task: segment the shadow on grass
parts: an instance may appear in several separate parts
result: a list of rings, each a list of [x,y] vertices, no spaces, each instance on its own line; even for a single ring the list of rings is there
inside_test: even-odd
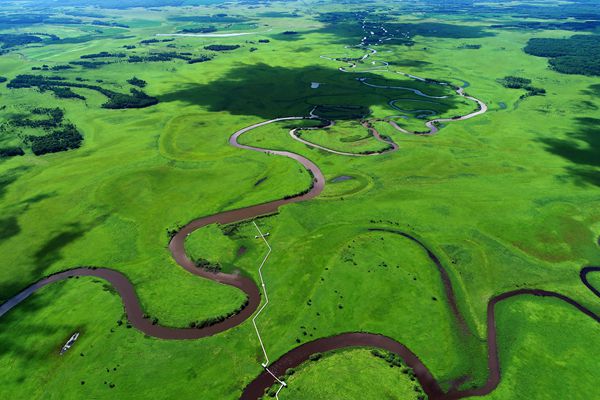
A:
[[[570,135],[570,139],[556,139],[550,138],[541,140],[547,147],[548,151],[561,157],[577,165],[568,168],[568,170],[573,176],[586,183],[600,186],[600,119],[594,118],[576,118],[578,129]]]
[[[241,65],[228,71],[222,78],[205,84],[189,84],[176,91],[162,95],[159,100],[164,103],[177,101],[205,107],[211,112],[228,112],[235,115],[255,116],[266,119],[288,116],[307,116],[312,108],[316,106],[321,110],[328,108],[355,110],[367,110],[375,106],[390,108],[390,115],[396,112],[387,105],[391,99],[406,98],[423,99],[408,91],[372,88],[359,82],[357,78],[362,77],[370,79],[374,82],[384,81],[385,85],[413,87],[428,93],[440,94],[440,86],[417,82],[397,75],[392,79],[383,79],[381,75],[366,73],[343,73],[334,68],[327,68],[316,66],[293,68],[257,64],[255,65]],[[443,113],[453,109],[461,99],[456,95],[439,101],[439,111]],[[353,111],[336,119],[358,118]],[[322,83],[317,89],[311,89],[311,82]],[[453,94],[449,88],[447,94]]]
[[[318,19],[326,25],[322,28],[300,31],[294,35],[287,35],[280,33],[271,35],[272,39],[284,41],[294,41],[302,39],[311,34],[319,34],[328,35],[327,42],[331,44],[349,45],[353,46],[359,44],[365,35],[365,30],[372,32],[371,38],[385,38],[384,45],[413,45],[412,40],[406,39],[418,36],[436,38],[467,39],[480,38],[495,36],[493,32],[486,31],[485,27],[440,23],[401,23],[387,22],[387,18],[383,15],[368,15],[368,13],[342,12],[321,14]],[[365,29],[363,29],[363,22],[366,17]]]
[[[30,167],[23,166],[14,168],[2,173],[0,177],[0,200],[5,196],[9,186],[13,183],[24,173],[30,169]]]
[[[589,88],[581,92],[585,94],[594,97],[599,97],[600,99],[600,84],[594,84],[587,87]]]
[[[297,41],[305,39],[305,38],[302,32],[289,31],[285,31],[284,33],[275,34],[270,36],[272,39],[282,41]],[[313,31],[309,31],[309,33],[315,32]]]
[[[59,323],[55,322],[50,325],[44,320],[38,320],[31,318],[18,318],[21,316],[28,316],[35,315],[41,310],[48,307],[48,299],[54,299],[60,296],[65,288],[66,281],[61,282],[56,282],[44,289],[44,296],[34,294],[25,301],[18,305],[18,311],[12,310],[0,319],[0,339],[3,343],[0,347],[0,356],[10,354],[14,359],[18,359],[23,362],[30,362],[34,360],[46,360],[51,355],[46,352],[38,350],[40,348],[30,346],[28,341],[23,340],[23,336],[30,337],[35,337],[42,341],[46,338],[51,337],[57,332],[64,332],[65,336],[64,339],[56,343],[55,353],[57,357],[60,349],[60,348],[72,333],[76,330],[81,331],[80,327],[65,323]],[[18,329],[8,329],[12,326],[18,327]],[[16,380],[22,379],[17,376]]]
[[[486,27],[480,26],[472,26],[461,24],[438,23],[432,22],[406,23],[390,22],[392,18],[385,14],[371,13],[367,11],[357,12],[348,11],[344,12],[337,12],[321,13],[317,19],[327,25],[325,31],[339,31],[340,29],[348,31],[357,27],[361,28],[364,22],[366,26],[375,28],[384,27],[391,36],[398,34],[407,35],[411,37],[417,36],[441,38],[479,38],[495,36],[495,33],[486,31]]]
[[[6,240],[10,238],[19,234],[21,230],[16,217],[14,216],[8,216],[10,217],[0,218],[0,240]]]
[[[37,250],[33,252],[31,261],[28,265],[28,278],[21,275],[17,278],[0,282],[0,304],[31,284],[42,278],[45,274],[46,269],[54,263],[62,259],[62,250],[70,244],[84,236],[94,226],[88,226],[84,227],[78,224],[73,224],[66,227],[66,229],[52,236]]]
[[[36,204],[44,200],[54,197],[57,194],[54,192],[50,193],[45,193],[36,195],[31,197],[27,199],[22,200],[20,204],[25,206],[29,206],[35,204]]]
[[[417,36],[440,38],[453,38],[457,39],[480,38],[495,36],[496,35],[492,32],[485,31],[485,27],[477,26],[470,26],[457,24],[435,23],[430,23],[425,22],[421,23],[397,23],[385,24],[385,26],[388,31],[400,33],[407,33],[410,37]]]
[[[33,254],[35,264],[48,266],[62,258],[61,254],[61,250],[68,245],[84,235],[86,231],[78,225],[74,225],[68,230],[59,233],[50,238],[42,247]]]

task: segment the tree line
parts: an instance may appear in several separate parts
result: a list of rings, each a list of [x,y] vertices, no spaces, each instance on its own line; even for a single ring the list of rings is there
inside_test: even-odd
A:
[[[72,123],[64,123],[64,111],[59,108],[46,108],[38,107],[30,110],[31,118],[24,115],[14,116],[9,123],[14,127],[40,129],[46,134],[40,135],[19,135],[22,141],[22,145],[29,146],[34,154],[39,156],[44,154],[53,153],[79,148],[83,140],[83,136]],[[0,157],[23,156],[25,153],[21,147],[14,146],[0,149]]]
[[[532,82],[531,79],[521,77],[513,76],[507,76],[498,80],[500,84],[507,88],[512,89],[524,89],[528,92],[526,94],[521,96],[521,98],[530,97],[528,96],[544,95],[546,92],[546,90],[542,88],[538,88],[531,85]]]
[[[83,140],[83,137],[73,124],[67,124],[62,127],[44,136],[37,136],[31,135],[26,137],[25,142],[30,144],[32,152],[36,155],[40,155],[59,152],[79,148]]]
[[[109,100],[101,106],[104,108],[113,109],[142,108],[148,107],[158,103],[158,99],[150,96],[140,90],[132,88],[129,94],[120,93],[105,89],[97,85],[93,85],[66,81],[63,77],[50,77],[39,75],[31,75],[23,74],[16,77],[8,83],[7,87],[11,89],[35,87],[42,91],[59,87],[76,88],[82,88],[96,91],[106,96]]]
[[[536,56],[549,58],[549,64],[552,69],[558,72],[568,74],[578,74],[592,76],[600,76],[600,35],[575,35],[566,39],[542,38],[533,38],[529,40],[524,50],[528,54]]]
[[[205,50],[216,51],[229,51],[234,50],[240,48],[240,45],[209,45],[204,47]]]

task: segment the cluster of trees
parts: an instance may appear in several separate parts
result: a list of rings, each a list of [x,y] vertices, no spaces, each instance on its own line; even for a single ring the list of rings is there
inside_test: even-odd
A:
[[[95,20],[91,22],[92,25],[101,26],[114,27],[129,28],[129,26],[127,25],[115,22],[108,22],[99,20]]]
[[[134,76],[131,79],[127,80],[128,83],[135,86],[142,88],[146,86],[147,84],[147,82]]]
[[[0,25],[23,25],[28,26],[36,24],[52,24],[67,25],[84,24],[84,21],[80,19],[65,17],[57,17],[49,14],[33,13],[28,13],[24,14],[6,14],[0,16]]]
[[[173,21],[181,22],[204,23],[236,23],[245,22],[249,20],[238,17],[230,16],[224,13],[216,13],[218,14],[209,15],[187,16],[180,16],[170,17],[169,19]]]
[[[33,70],[37,70],[50,71],[48,70],[54,71],[58,71],[62,70],[73,69],[74,68],[70,65],[59,65],[53,66],[51,67],[45,64],[40,67],[34,67],[30,68]]]
[[[114,109],[143,108],[158,104],[158,99],[148,95],[142,91],[135,89],[131,89],[129,94],[123,94],[102,89],[102,93],[110,99],[102,105],[103,108]]]
[[[88,69],[96,69],[104,65],[110,64],[110,62],[102,61],[71,61],[73,62],[69,62],[69,64],[74,65],[80,66],[80,67]]]
[[[152,97],[137,89],[131,89],[129,94],[118,93],[101,87],[97,85],[93,85],[81,83],[69,82],[60,77],[50,77],[39,75],[18,75],[6,86],[11,89],[20,88],[29,88],[36,87],[41,90],[51,90],[56,87],[70,87],[90,89],[99,92],[107,97],[108,101],[101,106],[104,108],[114,109],[137,108],[142,108],[151,106],[158,103],[158,99]]]
[[[358,57],[339,57],[334,59],[336,60],[334,61],[345,62],[358,62],[362,60],[362,58]]]
[[[571,74],[577,74],[593,76],[600,76],[600,35],[575,35],[567,39],[537,38],[530,39],[524,50],[527,53],[536,56],[550,58],[549,63],[552,69],[562,73]]]
[[[74,68],[70,65],[56,65],[51,67],[50,66],[50,70],[54,71],[58,71],[72,69]]]
[[[8,79],[6,77],[0,76],[0,83],[3,83],[7,81]]]
[[[105,18],[107,17],[99,13],[89,12],[90,11],[71,10],[67,10],[69,11],[64,11],[64,14],[67,15],[78,17],[86,17],[100,19]]]
[[[167,228],[166,231],[169,240],[173,238],[183,227],[183,225],[179,224],[178,223],[175,227]]]
[[[102,51],[102,52],[84,55],[80,56],[81,59],[104,58],[123,58],[127,56],[125,53],[111,53],[104,51]]]
[[[213,26],[204,26],[206,27],[186,28],[179,31],[177,32],[181,33],[209,33],[216,32],[217,28]]]
[[[191,64],[201,62],[210,61],[214,57],[209,55],[201,55],[194,58],[192,53],[184,52],[179,53],[171,51],[172,52],[152,52],[147,55],[132,55],[127,57],[126,55],[122,53],[111,54],[103,52],[97,54],[82,56],[82,58],[89,59],[93,56],[101,58],[108,58],[110,57],[121,58],[128,57],[125,61],[129,63],[156,62],[167,62],[176,59],[184,60]],[[68,64],[82,66],[80,67],[91,69],[96,69],[104,65],[111,64],[111,61],[101,61],[95,60],[89,61],[73,61]]]
[[[365,11],[358,12],[348,11],[341,11],[339,12],[333,12],[319,13],[318,17],[317,17],[319,21],[326,23],[356,22],[364,20],[369,14]]]
[[[145,56],[133,55],[128,57],[127,62],[131,63],[148,62],[163,62],[170,61],[174,59],[179,59],[187,61],[191,61],[190,53],[164,52],[155,52]]]
[[[83,136],[79,132],[73,124],[66,124],[63,127],[43,136],[36,136],[30,135],[25,138],[25,142],[30,144],[32,152],[36,155],[41,155],[49,153],[54,153],[79,148],[83,140]]]
[[[190,52],[162,51],[164,52],[153,51],[143,55],[134,54],[129,56],[125,53],[121,52],[112,52],[102,51],[97,53],[81,55],[80,60],[72,61],[67,65],[58,65],[51,67],[44,65],[40,67],[33,67],[32,70],[41,70],[46,71],[51,70],[56,71],[70,69],[74,66],[78,66],[87,69],[96,69],[109,64],[122,61],[130,63],[155,62],[167,62],[176,59],[184,60],[191,64],[209,61],[214,57],[211,55],[202,54],[196,57]],[[214,47],[207,46],[217,51],[237,49],[240,45],[232,46],[221,46],[215,45]],[[172,41],[173,39],[158,40],[156,39],[150,39],[139,42],[142,43],[151,43]],[[136,48],[136,46],[126,44],[125,48],[130,49]],[[176,47],[173,45],[167,45],[169,46]]]
[[[247,307],[249,303],[249,299],[247,297],[244,302],[239,307],[232,311],[226,314],[215,317],[211,317],[199,322],[195,321],[190,323],[189,326],[192,328],[197,328],[199,329],[211,326],[221,322],[233,316],[238,314]]]
[[[64,111],[59,108],[43,108],[39,107],[30,109],[31,117],[20,115],[13,117],[10,123],[13,127],[24,127],[37,129],[41,129],[44,135],[19,135],[23,145],[29,146],[35,155],[40,155],[68,150],[80,147],[83,140],[82,136],[73,124],[68,123],[64,124]],[[0,149],[0,157],[23,156],[25,153],[22,147],[14,146]]]
[[[371,352],[372,355],[378,358],[380,358],[384,360],[389,364],[394,367],[403,367],[404,365],[401,358],[397,354],[389,352],[386,352],[375,349],[374,348]]]
[[[216,51],[228,51],[237,49],[241,46],[237,45],[209,45],[204,47],[205,50]]]
[[[563,3],[558,7],[550,3],[545,6],[538,4],[528,4],[527,2],[517,3],[503,9],[513,15],[517,14],[526,18],[561,20],[569,18],[580,20],[600,20],[600,14],[595,0],[579,0],[569,3]],[[478,3],[477,8],[481,10],[483,8]],[[493,12],[497,12],[498,8],[494,8]]]
[[[511,89],[523,89],[527,90],[527,94],[521,96],[521,98],[530,97],[528,96],[544,95],[546,92],[546,90],[542,88],[538,88],[531,85],[532,82],[531,79],[521,77],[511,76],[507,76],[502,79],[498,81],[505,87]]]
[[[194,260],[194,262],[195,266],[211,272],[216,272],[214,273],[221,271],[222,267],[219,262],[215,263],[209,261],[209,260],[202,258],[198,258]]]
[[[476,50],[481,48],[483,46],[479,44],[464,44],[460,46],[459,45],[458,49],[465,49]]]
[[[392,367],[398,367],[402,368],[401,370],[404,374],[408,375],[411,381],[415,381],[416,376],[413,370],[407,366],[405,366],[400,356],[394,353],[385,351],[386,352],[376,349],[371,350],[371,354],[376,357],[384,360]],[[416,384],[413,389],[418,394],[417,399],[424,399],[425,397],[422,393],[422,388]]]
[[[51,91],[52,91],[55,96],[55,97],[65,99],[76,99],[85,100],[87,99],[83,96],[72,91],[70,88],[66,87],[51,87],[47,89]]]
[[[40,14],[28,13],[26,14],[8,14],[0,16],[0,24],[5,25],[28,25],[39,24],[47,22],[50,16],[46,14]]]
[[[2,43],[1,48],[5,48],[4,49],[21,45],[24,45],[32,43],[37,43],[42,42],[41,38],[35,35],[29,34],[0,34],[0,43]]]
[[[575,74],[591,76],[600,76],[600,55],[587,57],[569,56],[554,58],[549,61],[549,63],[552,69],[558,72],[568,74]]]
[[[224,236],[235,236],[238,232],[240,227],[240,223],[233,223],[235,224],[221,225],[219,226]]]
[[[61,126],[64,118],[64,111],[59,108],[43,108],[39,107],[31,110],[31,114],[46,117],[41,119],[39,118],[31,119],[33,118],[27,118],[23,116],[19,116],[11,121],[11,125],[18,127],[41,128],[46,129],[55,128]]]
[[[531,80],[531,79],[521,77],[511,76],[507,76],[502,79],[498,80],[504,87],[514,89],[519,89],[524,88],[530,85],[532,81]]]
[[[21,156],[25,154],[22,148],[18,147],[9,147],[5,148],[0,148],[0,158],[16,156]]]
[[[214,57],[210,55],[200,55],[199,57],[193,58],[189,60],[188,59],[188,64],[192,64],[206,62],[212,60]]]
[[[30,32],[27,34],[33,35],[45,37],[49,38],[52,41],[58,40],[60,39],[57,35],[48,33],[40,32]]]
[[[28,88],[34,86],[53,85],[57,85],[61,83],[65,83],[64,78],[60,77],[52,77],[54,76],[47,77],[39,75],[35,75],[21,74],[23,75],[18,75],[12,80],[8,83],[7,87],[12,89],[21,88]]]
[[[491,25],[490,28],[496,29],[500,28],[503,29],[507,29],[538,30],[559,30],[582,31],[592,31],[600,27],[600,21],[597,20],[587,21],[578,22],[574,21],[562,22],[553,22],[521,21],[512,23]]]
[[[285,200],[297,197],[302,196],[311,191],[314,186],[314,182],[315,181],[311,182],[311,186],[308,188],[295,194],[289,195],[285,195],[283,199]]]
[[[269,11],[267,12],[263,12],[257,15],[261,17],[274,18],[299,18],[300,16],[301,15],[295,12],[285,12],[273,11]]]

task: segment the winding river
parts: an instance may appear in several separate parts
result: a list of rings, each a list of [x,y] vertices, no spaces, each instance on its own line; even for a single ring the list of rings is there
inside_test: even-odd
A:
[[[162,326],[145,317],[134,287],[124,274],[111,269],[90,267],[76,268],[54,274],[35,283],[22,291],[0,306],[0,316],[4,315],[42,287],[55,282],[77,276],[91,276],[103,279],[112,284],[122,299],[129,323],[146,335],[163,339],[195,339],[219,333],[239,325],[253,314],[261,302],[260,292],[254,280],[242,274],[213,273],[197,267],[187,255],[184,246],[186,237],[198,229],[213,223],[228,224],[278,212],[279,207],[287,204],[309,200],[320,194],[324,188],[325,178],[318,166],[307,158],[292,152],[266,149],[238,143],[240,136],[257,128],[277,122],[310,119],[318,119],[325,122],[321,127],[297,129],[316,129],[330,127],[332,122],[323,120],[312,113],[307,117],[295,116],[278,118],[258,123],[239,130],[230,137],[229,142],[232,146],[242,149],[291,158],[303,165],[312,174],[313,180],[309,190],[295,196],[207,216],[191,221],[175,234],[168,245],[175,261],[183,268],[195,275],[238,288],[248,296],[247,304],[240,312],[212,325],[198,328],[174,328]],[[573,299],[558,293],[537,289],[520,289],[498,295],[489,300],[487,307],[487,337],[489,378],[482,387],[461,391],[454,388],[445,393],[430,371],[410,349],[391,338],[376,334],[350,332],[316,340],[300,345],[282,356],[268,367],[276,375],[282,375],[288,368],[297,366],[308,359],[314,353],[349,347],[363,346],[379,348],[396,353],[413,369],[417,379],[430,399],[454,399],[490,393],[499,384],[500,376],[495,315],[495,305],[503,300],[517,296],[528,295],[554,297],[566,302],[600,323],[600,317]],[[467,333],[468,326],[456,303],[455,293],[449,275],[437,256],[420,241],[407,233],[386,228],[371,228],[401,235],[415,242],[425,250],[438,269],[445,291],[445,297],[459,326]],[[241,399],[256,399],[262,396],[265,390],[275,383],[275,378],[265,370],[244,389]],[[470,114],[450,119],[438,119],[427,122],[431,134],[437,132],[437,123],[468,119],[487,112],[487,106],[482,101],[464,94],[464,88],[457,88],[458,94],[476,102],[479,106],[478,110]],[[581,281],[599,298],[600,292],[587,281],[587,273],[594,271],[600,271],[600,267],[586,267],[581,272]],[[392,146],[392,152],[399,147],[394,143],[381,138],[377,131],[365,125],[376,138]],[[306,144],[332,152],[337,152],[303,140],[296,135],[297,130],[291,130],[292,137]],[[401,128],[396,125],[397,129],[409,133]],[[351,153],[341,153],[345,155],[356,155]]]
[[[290,130],[289,134],[293,139],[311,147],[319,149],[331,153],[339,155],[357,157],[376,156],[397,151],[399,147],[396,143],[391,140],[384,139],[376,129],[368,124],[366,121],[361,123],[362,126],[369,131],[372,136],[378,141],[389,147],[381,151],[376,151],[365,153],[359,153],[345,152],[329,148],[309,141],[300,137],[297,131],[301,130],[324,129],[333,126],[333,120],[326,126],[315,128],[298,128]]]

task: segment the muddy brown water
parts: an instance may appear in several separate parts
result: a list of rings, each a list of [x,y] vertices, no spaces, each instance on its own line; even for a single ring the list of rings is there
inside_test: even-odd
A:
[[[600,267],[596,266],[590,266],[583,268],[580,272],[580,278],[584,285],[593,293],[598,297],[600,298],[600,288],[594,287],[589,281],[587,275],[592,272],[595,272],[600,273]]]
[[[346,333],[319,339],[300,345],[273,362],[269,368],[277,376],[283,375],[288,368],[294,368],[306,361],[314,354],[345,348],[358,347],[374,347],[392,352],[400,356],[408,366],[412,368],[417,379],[430,400],[451,400],[474,396],[482,396],[490,393],[498,386],[501,377],[500,373],[495,316],[495,307],[499,302],[516,296],[529,295],[557,298],[566,302],[596,321],[600,323],[600,317],[596,314],[571,298],[555,292],[536,289],[520,289],[501,294],[491,299],[488,303],[487,311],[488,349],[488,361],[489,377],[483,386],[476,388],[464,390],[452,389],[448,392],[444,392],[437,381],[420,359],[405,346],[393,339],[380,335],[365,333]],[[266,390],[276,383],[274,377],[265,370],[245,388],[241,397],[242,400],[253,400],[261,398]]]
[[[334,154],[355,157],[362,157],[379,156],[397,151],[400,147],[393,140],[384,138],[380,134],[376,129],[367,122],[362,122],[361,125],[378,141],[389,147],[381,151],[377,151],[366,153],[355,153],[336,150],[314,143],[300,137],[296,132],[300,130],[307,130],[324,129],[332,127],[334,124],[332,120],[330,122],[319,127],[299,128],[290,130],[289,135],[295,140],[308,146],[322,150]]]
[[[425,392],[441,395],[443,392],[432,375],[415,354],[402,344],[388,337],[369,333],[352,332],[319,339],[300,345],[284,355],[269,366],[270,371],[277,376],[283,375],[288,368],[295,368],[309,359],[311,355],[343,348],[356,347],[374,347],[398,354],[413,370]],[[245,388],[241,400],[252,400],[261,398],[266,390],[276,382],[272,375],[265,370]]]
[[[439,259],[434,252],[430,249],[421,241],[415,237],[405,232],[388,228],[370,228],[369,231],[382,232],[386,232],[396,234],[404,237],[412,241],[421,247],[426,252],[429,259],[436,265],[444,288],[446,298],[453,314],[459,325],[463,333],[468,333],[468,326],[464,318],[457,305],[456,298],[450,277]]]
[[[300,162],[313,176],[312,186],[307,192],[288,198],[219,213],[194,220],[182,228],[170,241],[169,248],[176,262],[192,274],[241,289],[248,296],[248,304],[239,313],[211,326],[200,328],[174,328],[153,324],[149,318],[144,318],[144,313],[133,286],[126,276],[117,271],[105,268],[83,267],[57,273],[35,283],[0,305],[0,316],[4,315],[33,293],[51,283],[77,276],[91,276],[103,279],[112,284],[122,299],[128,322],[134,327],[149,336],[164,339],[194,339],[209,336],[235,327],[251,316],[260,304],[260,292],[255,282],[250,278],[240,274],[213,273],[196,267],[191,259],[186,255],[184,245],[186,237],[196,230],[213,223],[228,224],[274,213],[283,205],[311,199],[320,194],[324,187],[325,180],[321,171],[313,162],[302,156],[291,152],[263,149],[238,143],[238,138],[248,131],[274,122],[307,119],[303,117],[285,117],[262,122],[237,131],[230,138],[230,144],[239,148],[288,157]],[[503,300],[520,295],[529,295],[559,298],[600,323],[599,316],[571,298],[558,293],[537,289],[520,289],[495,296],[488,302],[487,313],[489,378],[482,387],[460,391],[454,388],[445,393],[429,370],[410,349],[391,338],[371,333],[357,332],[344,333],[302,344],[282,356],[268,368],[276,375],[283,375],[288,368],[296,367],[308,359],[312,354],[350,347],[375,347],[396,353],[413,369],[416,377],[430,399],[457,399],[488,394],[499,384],[500,377],[495,316],[495,305]],[[436,255],[420,241],[407,233],[390,229],[372,228],[399,234],[415,242],[425,250],[438,269],[445,289],[445,295],[454,315],[465,333],[468,329],[465,320],[457,306],[452,284],[447,272]],[[265,370],[244,389],[241,399],[256,399],[262,396],[265,390],[275,383],[275,379]],[[600,267],[585,267],[580,274],[581,280],[594,294],[600,297],[600,292],[588,282],[587,273],[600,271]]]
[[[261,296],[257,284],[250,278],[240,274],[215,273],[196,267],[185,251],[185,238],[196,230],[213,223],[228,224],[274,213],[283,205],[311,199],[318,195],[324,188],[325,178],[316,164],[304,157],[291,152],[270,150],[239,144],[238,139],[241,135],[254,129],[274,122],[306,119],[303,117],[285,117],[262,122],[242,129],[233,134],[229,141],[231,145],[239,148],[288,157],[300,162],[313,176],[312,186],[306,193],[275,201],[223,212],[193,220],[176,233],[169,243],[169,248],[175,261],[183,268],[192,274],[240,289],[247,295],[248,304],[238,313],[210,326],[199,328],[174,328],[153,324],[149,318],[143,318],[144,314],[134,287],[124,275],[117,271],[105,268],[77,268],[55,274],[39,281],[24,290],[0,306],[0,317],[36,291],[51,283],[74,276],[95,276],[109,281],[121,296],[128,319],[132,326],[150,336],[165,339],[195,339],[212,335],[232,328],[240,324],[252,315],[261,302]]]

